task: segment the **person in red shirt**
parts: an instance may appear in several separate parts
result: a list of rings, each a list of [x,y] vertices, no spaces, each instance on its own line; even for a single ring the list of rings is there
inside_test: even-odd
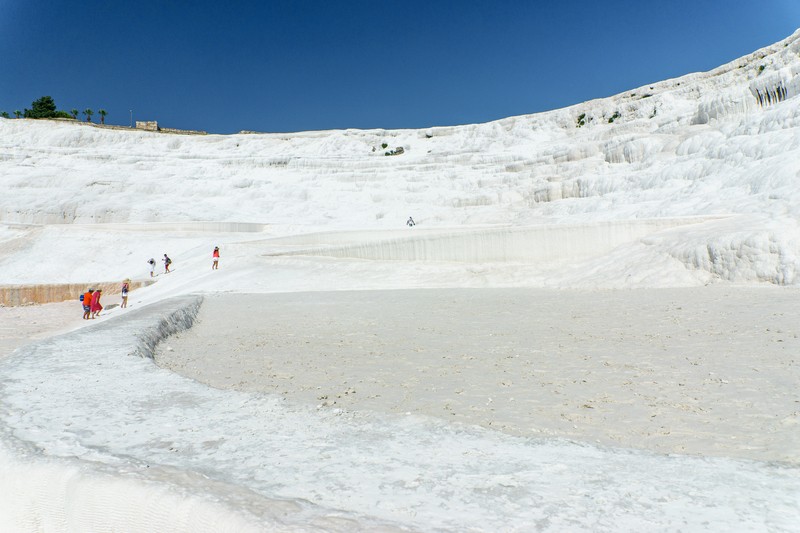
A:
[[[102,312],[103,307],[100,302],[100,298],[102,293],[102,289],[98,289],[95,293],[91,303],[91,319],[94,319],[97,315],[98,317],[101,310]]]
[[[218,264],[220,255],[219,250],[219,248],[215,246],[212,255],[212,270],[214,270],[218,269]]]

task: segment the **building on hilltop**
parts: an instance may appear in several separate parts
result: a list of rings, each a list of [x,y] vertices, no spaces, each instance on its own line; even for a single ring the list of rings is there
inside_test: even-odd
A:
[[[135,129],[165,133],[171,133],[193,135],[206,135],[208,132],[196,130],[185,130],[170,128],[163,128],[159,126],[157,121],[136,121],[135,125]]]
[[[160,131],[157,121],[136,121],[136,129],[142,129],[148,131]]]

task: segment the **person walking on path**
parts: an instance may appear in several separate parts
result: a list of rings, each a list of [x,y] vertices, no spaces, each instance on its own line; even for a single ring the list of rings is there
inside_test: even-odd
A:
[[[212,255],[212,270],[217,270],[218,268],[218,264],[220,255],[219,251],[219,247],[215,246]]]
[[[123,283],[121,290],[121,295],[122,301],[120,307],[121,308],[127,308],[127,304],[129,288],[129,280],[125,280]]]
[[[416,224],[412,217],[410,216],[406,222],[407,226],[412,227],[416,225]]]
[[[90,288],[83,295],[82,303],[84,312],[83,319],[89,319],[90,315],[93,296],[94,290]]]
[[[170,273],[170,266],[172,262],[172,260],[170,259],[166,253],[165,252],[163,261],[165,266],[165,273]]]
[[[103,308],[100,302],[100,298],[102,293],[102,289],[98,289],[94,294],[90,308],[91,308],[91,319],[93,319],[100,314]]]
[[[149,264],[150,268],[150,276],[151,278],[154,277],[154,271],[156,263],[154,259],[155,258],[151,258],[146,262]]]

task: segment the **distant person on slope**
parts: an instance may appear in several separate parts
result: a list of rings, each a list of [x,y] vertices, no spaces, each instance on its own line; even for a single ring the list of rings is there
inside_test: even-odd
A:
[[[410,227],[415,226],[415,223],[412,217],[410,216],[407,221],[406,224]]]
[[[83,294],[82,303],[84,312],[83,319],[89,319],[90,315],[93,296],[94,290],[90,288]]]
[[[103,309],[103,307],[100,302],[100,298],[102,293],[102,289],[98,289],[95,293],[92,299],[91,308],[91,320],[98,316]]]
[[[122,301],[120,307],[121,308],[126,308],[127,306],[128,295],[129,289],[129,280],[125,280],[123,283],[121,290],[121,295]]]
[[[217,270],[218,268],[219,257],[220,257],[219,249],[216,245],[212,253],[212,270]]]
[[[149,264],[150,268],[150,276],[151,278],[154,277],[154,271],[156,263],[153,257],[146,262]]]
[[[165,273],[170,273],[170,266],[172,262],[172,261],[168,256],[165,252],[163,260],[165,267]]]

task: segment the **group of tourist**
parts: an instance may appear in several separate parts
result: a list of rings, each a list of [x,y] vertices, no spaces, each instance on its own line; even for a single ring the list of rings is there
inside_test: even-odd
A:
[[[83,319],[94,319],[97,313],[99,313],[102,309],[100,302],[100,298],[102,294],[102,290],[99,288],[95,294],[95,289],[89,288],[87,292],[82,295],[81,300],[84,312]]]
[[[83,319],[94,319],[99,316],[104,307],[101,303],[101,298],[103,293],[102,289],[97,289],[89,288],[80,298],[84,310]],[[122,309],[127,307],[128,294],[130,289],[130,280],[125,280],[122,285],[121,290],[121,294],[122,300],[120,306]]]
[[[102,289],[97,289],[89,288],[80,298],[84,312],[83,319],[93,319],[97,317],[103,309],[100,299],[102,295]],[[128,295],[130,288],[130,280],[126,279],[123,283],[121,289],[121,300],[120,308],[127,308]],[[220,254],[219,247],[215,246],[212,253],[212,270],[218,270]],[[169,273],[172,260],[165,252],[163,260],[165,269],[165,273]],[[150,267],[150,276],[154,278],[154,272],[156,261],[152,258],[147,261]]]
[[[219,247],[215,246],[212,253],[212,270],[217,270],[220,256]],[[162,262],[164,263],[165,273],[170,273],[171,269],[172,261],[170,257],[165,253],[163,256]],[[147,262],[150,268],[150,277],[155,277],[155,272],[154,274],[156,262],[154,258],[150,258]]]
[[[165,269],[165,273],[170,273],[170,269],[172,261],[165,252],[162,261],[164,264]],[[154,258],[150,258],[147,262],[150,268],[150,277],[154,277],[154,273],[156,262]]]

